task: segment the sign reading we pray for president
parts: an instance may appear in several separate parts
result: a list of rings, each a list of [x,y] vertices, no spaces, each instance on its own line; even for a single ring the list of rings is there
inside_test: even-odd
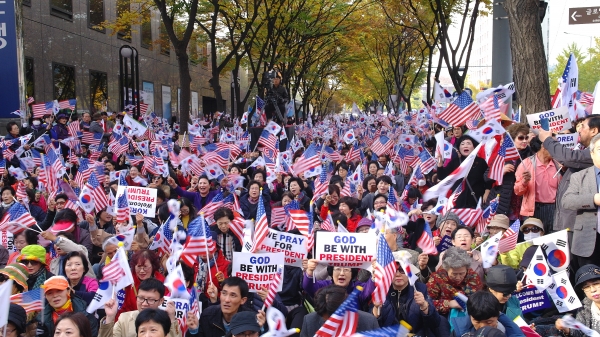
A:
[[[315,246],[316,252],[315,257],[319,262],[333,266],[357,268],[367,269],[371,267],[371,262],[376,255],[376,239],[373,234],[365,233],[351,233],[323,232],[321,231],[316,233],[317,237]]]
[[[250,292],[257,292],[263,287],[268,289],[271,283],[273,283],[278,272],[281,272],[281,279],[283,279],[284,257],[284,253],[266,253],[256,254],[250,253],[234,252],[232,262],[232,276],[239,277],[245,280],[248,284]],[[280,282],[277,291],[282,291],[282,282]]]
[[[267,237],[259,248],[259,252],[270,253],[276,253],[281,252],[285,254],[285,265],[297,267],[301,268],[303,259],[307,258],[307,249],[305,244],[306,238],[302,235],[288,234],[290,233],[276,231],[270,228]]]

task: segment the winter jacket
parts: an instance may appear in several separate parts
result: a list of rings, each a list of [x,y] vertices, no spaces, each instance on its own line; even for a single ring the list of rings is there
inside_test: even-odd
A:
[[[515,194],[523,197],[520,214],[522,216],[533,216],[535,210],[536,194],[535,190],[536,182],[536,177],[535,170],[537,159],[538,161],[537,155],[533,155],[523,160],[523,161],[518,167],[516,173],[516,181],[514,187]],[[524,181],[523,176],[524,172],[531,172],[531,179],[527,182]],[[554,159],[553,161],[557,171],[561,166]],[[560,173],[555,179],[561,179]]]
[[[483,197],[485,190],[491,189],[492,185],[492,181],[485,181],[484,176],[488,168],[486,161],[480,157],[476,157],[470,170],[466,178],[467,183],[465,185],[464,190],[458,197],[455,203],[455,208],[476,208],[480,197]],[[464,159],[453,156],[448,165],[442,167],[438,167],[437,173],[440,181],[444,179],[457,168],[458,168]],[[452,188],[454,190],[463,180],[456,182]]]
[[[504,165],[511,164],[514,166],[515,170],[514,172],[508,172],[503,175],[503,181],[501,185],[497,185],[492,188],[488,196],[487,203],[488,203],[498,195],[500,195],[496,214],[503,214],[510,217],[511,205],[513,197],[518,198],[522,198],[514,194],[514,186],[516,179],[515,173],[522,159],[517,159],[515,160],[507,161]],[[530,148],[528,147],[522,150],[519,150],[520,158],[527,158],[532,155]],[[487,182],[492,180],[488,178],[489,168],[484,177]]]
[[[504,253],[498,255],[498,259],[501,264],[509,266],[514,269],[519,269],[519,265],[523,257],[525,250],[531,246],[531,243],[524,243],[524,242],[516,245],[514,249]]]
[[[94,314],[90,314],[86,312],[87,304],[84,300],[76,296],[71,296],[72,307],[72,311],[76,313],[83,313],[86,317],[90,323],[91,328],[92,336],[98,336],[98,331],[99,327],[98,320]],[[54,309],[46,300],[43,312],[37,315],[37,319],[39,322],[43,322],[45,329],[49,337],[54,335],[55,324],[53,318]]]
[[[72,241],[63,237],[61,237],[57,245],[61,250],[67,253],[74,251],[77,251],[83,254],[87,257],[88,255],[88,251],[86,247],[80,244],[75,243]],[[50,261],[49,267],[51,272],[56,275],[60,275],[59,271],[62,260],[59,256]],[[96,277],[90,263],[89,258],[87,262],[89,267],[90,267],[88,273],[84,275],[92,278]]]
[[[251,305],[254,309],[255,311],[262,310],[262,308],[264,304],[264,302],[258,293],[249,293],[248,301],[247,305]],[[273,299],[272,307],[273,307],[283,313],[284,317],[288,315],[288,311],[286,306],[282,303],[281,299],[278,293],[277,293],[274,300]]]
[[[246,193],[239,198],[240,207],[244,215],[244,218],[248,220],[253,219],[258,220],[257,217],[258,202],[254,203],[250,202],[248,193]],[[270,223],[271,213],[270,194],[267,188],[262,190],[262,195],[263,203],[268,222]]]
[[[466,334],[470,333],[474,333],[476,330],[473,325],[471,321],[470,316],[463,316],[461,317],[453,317],[451,320],[451,324],[454,329],[452,336],[456,337],[460,337]],[[515,323],[510,320],[507,316],[502,313],[499,314],[498,322],[504,327],[506,336],[515,337],[525,337],[525,335]]]
[[[387,300],[381,309],[381,312],[378,321],[380,327],[388,327],[397,325],[400,318],[411,325],[414,335],[442,337],[451,335],[448,321],[437,312],[432,301],[428,295],[426,285],[420,282],[415,282],[414,288],[408,284],[405,289],[400,292],[397,291],[391,286],[387,295]],[[414,290],[416,286],[417,291],[422,292],[429,305],[427,313],[421,311],[419,305],[414,302]]]
[[[46,212],[43,211],[41,207],[31,204],[29,205],[30,211],[30,213],[38,223],[43,222],[46,216]]]
[[[363,291],[359,295],[359,308],[366,307],[364,306],[368,303],[375,288],[375,284],[370,277],[366,282],[360,282],[355,280],[351,281],[347,289],[347,293],[349,294],[358,286],[363,286]],[[312,296],[313,298],[318,290],[334,283],[332,280],[327,280],[313,281],[313,278],[304,273],[303,280],[303,288],[308,295]]]
[[[202,197],[199,192],[189,192],[184,190],[179,186],[173,190],[179,197],[184,197],[190,200],[193,204],[196,210],[199,211],[205,206],[212,201],[214,197],[220,192],[216,190],[209,191],[206,197]]]
[[[479,275],[470,268],[468,269],[467,274],[463,280],[459,285],[451,285],[446,269],[440,268],[430,276],[427,286],[428,293],[436,308],[441,315],[446,315],[450,312],[449,301],[454,300],[456,293],[460,292],[467,296],[467,297],[479,290],[483,288]]]
[[[571,227],[577,212],[572,210],[567,209],[562,206],[562,198],[569,185],[572,174],[580,171],[593,165],[589,148],[581,150],[574,150],[567,148],[558,141],[550,137],[544,139],[543,146],[549,152],[553,159],[557,161],[567,168],[562,177],[557,190],[556,207],[554,219],[553,230],[558,231]]]
[[[134,322],[139,314],[138,310],[128,312],[124,313],[120,316],[118,321],[112,323],[106,324],[101,322],[99,330],[99,337],[137,337],[137,333]],[[181,337],[182,335],[177,320],[171,322],[171,328],[169,332],[165,337]]]
[[[220,272],[223,274],[223,278],[225,279],[229,277],[228,272],[228,268],[231,262],[227,260],[220,251],[217,250],[216,261],[216,265],[214,265],[210,268],[211,278],[207,279],[205,283],[204,289],[202,289],[203,293],[208,297],[207,288],[208,290],[208,284],[212,278],[212,283],[214,284],[220,294],[221,289],[221,285],[217,278],[217,273]],[[234,276],[236,275],[231,275]]]
[[[209,337],[226,336],[226,330],[223,323],[223,314],[220,305],[212,305],[202,311],[199,322],[199,326],[197,331],[191,331],[189,328],[186,334],[186,337]],[[240,306],[237,312],[246,311],[255,311],[245,306]]]
[[[302,304],[303,299],[302,294],[303,289],[302,287],[303,277],[303,273],[302,268],[290,266],[285,265],[284,268],[282,288],[282,291],[278,293],[280,297],[283,304],[287,306],[298,305]]]
[[[84,300],[89,305],[93,299],[97,291],[99,286],[98,282],[95,278],[84,276],[80,281],[73,289],[76,295]]]

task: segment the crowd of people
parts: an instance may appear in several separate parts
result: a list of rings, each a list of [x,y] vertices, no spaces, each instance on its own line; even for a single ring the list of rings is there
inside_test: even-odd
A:
[[[301,266],[284,265],[282,287],[270,304],[284,315],[287,327],[300,329],[296,336],[314,336],[359,286],[356,333],[396,326],[404,320],[416,336],[525,336],[524,328],[535,330],[540,336],[584,336],[583,332],[564,322],[564,311],[554,305],[525,313],[516,294],[535,287],[528,271],[539,247],[535,240],[568,229],[569,279],[583,305],[569,312],[586,327],[600,333],[600,260],[598,210],[600,203],[600,117],[593,115],[575,121],[567,133],[578,133],[578,148],[572,150],[555,139],[553,132],[533,129],[503,116],[498,122],[507,130],[495,139],[500,145],[509,137],[517,154],[500,165],[502,180],[490,178],[493,168],[479,144],[490,140],[474,136],[478,127],[447,126],[428,110],[396,115],[331,116],[297,124],[292,135],[283,127],[269,133],[270,122],[257,140],[252,138],[237,120],[227,127],[217,117],[194,121],[183,136],[177,126],[150,113],[137,122],[128,114],[85,113],[80,116],[63,109],[57,114],[32,119],[24,126],[9,122],[3,142],[0,217],[0,229],[13,238],[0,247],[0,283],[12,280],[13,302],[10,306],[6,336],[146,336],[159,337],[258,336],[269,331],[264,305],[270,289],[250,290],[247,281],[232,274],[234,252],[248,251],[244,246],[250,243],[235,228],[237,219],[259,220],[264,212],[270,230],[319,238],[318,232],[329,231],[370,234],[374,240],[385,240],[394,258],[395,270],[384,302],[374,301],[373,292],[381,282],[374,270],[324,264],[310,249]],[[176,225],[170,232],[189,231],[200,220],[210,225],[206,237],[215,243],[214,249],[192,257],[192,265],[179,261],[189,294],[196,293],[201,314],[188,313],[182,328],[166,283],[172,251],[152,247],[173,219],[172,200],[178,201]],[[133,283],[124,289],[122,298],[112,297],[99,310],[87,311],[106,277],[104,268],[122,247],[120,235],[132,230],[135,234],[126,255]],[[150,188],[156,190],[155,217],[127,211],[123,218],[118,191],[124,185]],[[490,238],[515,231],[516,244],[489,264],[480,246]],[[392,210],[407,213],[408,221],[401,226],[383,225],[376,214]],[[23,294],[40,289],[44,308],[23,308]],[[308,234],[289,215],[290,210],[303,210],[310,221]],[[94,190],[95,206],[87,210],[81,198],[86,189]],[[438,133],[450,148],[444,156],[438,149]],[[486,210],[473,219],[466,219],[464,210]],[[35,221],[20,225],[23,207]],[[459,179],[453,179],[470,159],[469,171]],[[440,182],[450,182],[447,192],[439,192]],[[412,135],[412,142],[401,141],[402,135]],[[404,266],[407,256],[411,269]]]

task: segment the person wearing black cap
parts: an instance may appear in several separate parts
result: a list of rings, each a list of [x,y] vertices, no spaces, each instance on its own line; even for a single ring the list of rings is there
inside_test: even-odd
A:
[[[230,337],[258,337],[261,330],[261,328],[257,321],[255,313],[248,311],[240,312],[234,315],[230,323],[230,332],[225,336]]]
[[[479,200],[484,194],[485,190],[490,190],[492,186],[493,181],[485,181],[485,173],[488,168],[486,161],[480,157],[476,157],[470,170],[466,178],[466,183],[464,187],[464,192],[459,195],[455,203],[454,208],[476,208]],[[468,135],[462,135],[454,145],[458,149],[459,157],[453,155],[451,160],[445,165],[441,157],[438,157],[437,173],[440,180],[444,179],[456,169],[460,166],[464,159],[468,157],[478,145],[478,142]],[[455,190],[464,180],[458,180],[451,189]]]
[[[25,333],[27,317],[26,311],[20,306],[11,302],[10,304],[8,316],[8,322],[6,327],[4,331],[6,332],[5,337],[15,337],[20,336]]]
[[[486,273],[486,284],[489,291],[491,293],[496,297],[502,306],[502,312],[506,314],[511,320],[518,316],[522,316],[522,312],[520,308],[520,304],[518,298],[511,296],[516,290],[520,290],[517,286],[518,280],[514,269],[505,265],[497,265],[488,269]]]
[[[593,264],[587,264],[578,269],[575,276],[575,287],[582,289],[586,297],[582,302],[583,306],[577,311],[576,319],[584,325],[597,332],[600,332],[600,267]],[[580,330],[566,328],[562,319],[558,319],[555,324],[556,329],[562,332],[565,336],[582,337],[586,335]]]

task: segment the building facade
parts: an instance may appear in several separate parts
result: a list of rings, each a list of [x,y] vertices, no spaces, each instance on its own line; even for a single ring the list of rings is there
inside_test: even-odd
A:
[[[149,109],[166,118],[177,115],[179,103],[179,76],[176,56],[169,43],[158,12],[154,10],[146,10],[142,14],[145,19],[138,25],[134,25],[115,34],[101,26],[104,21],[113,22],[124,12],[135,9],[136,4],[129,0],[22,0],[22,26],[25,61],[25,75],[27,95],[36,99],[36,103],[77,98],[77,111],[119,111],[119,49],[124,45],[130,45],[139,52],[139,76],[142,101],[150,105]],[[208,82],[210,74],[207,44],[193,39],[189,47],[192,96],[191,105],[192,115],[215,112],[216,104],[213,91]],[[230,104],[230,75],[221,77],[222,94],[228,108]]]

